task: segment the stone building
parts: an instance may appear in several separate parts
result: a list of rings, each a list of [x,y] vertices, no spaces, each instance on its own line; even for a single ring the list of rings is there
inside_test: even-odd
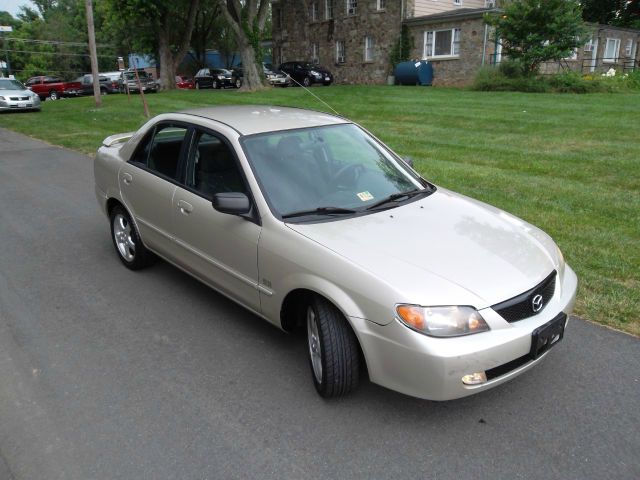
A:
[[[463,85],[470,82],[480,67],[501,62],[501,46],[483,20],[485,14],[495,8],[496,0],[274,0],[272,4],[273,22],[273,58],[276,65],[286,61],[307,61],[321,64],[331,70],[337,83],[356,84],[384,84],[392,70],[390,55],[394,45],[399,41],[402,25],[407,26],[413,45],[410,58],[428,60],[434,65],[434,85]],[[571,69],[585,73],[606,71],[611,67],[628,71],[638,66],[640,31],[599,25],[588,25],[593,33],[591,40],[568,59],[543,66],[543,72],[552,73],[559,70]]]

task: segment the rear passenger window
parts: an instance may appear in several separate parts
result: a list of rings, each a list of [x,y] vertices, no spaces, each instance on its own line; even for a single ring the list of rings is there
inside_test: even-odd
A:
[[[153,134],[143,141],[134,155],[131,161],[138,164],[143,165],[155,172],[171,179],[177,180],[179,176],[178,169],[181,150],[188,130],[182,126],[166,125],[157,126]]]
[[[212,198],[214,194],[224,192],[240,192],[247,193],[244,181],[237,163],[229,147],[218,137],[204,133],[198,133],[192,149],[187,174],[186,185],[200,193],[207,198]]]

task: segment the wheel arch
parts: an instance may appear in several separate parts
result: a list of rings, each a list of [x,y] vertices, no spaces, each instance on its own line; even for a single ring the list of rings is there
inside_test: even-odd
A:
[[[329,296],[315,289],[305,288],[296,288],[287,293],[282,302],[280,313],[281,328],[288,332],[293,332],[300,329],[304,326],[303,319],[305,318],[304,309],[313,296],[319,296],[328,302],[341,313],[347,324],[354,334],[357,342],[360,360],[364,372],[368,372],[366,358],[358,332],[354,327],[349,316],[339,304]]]

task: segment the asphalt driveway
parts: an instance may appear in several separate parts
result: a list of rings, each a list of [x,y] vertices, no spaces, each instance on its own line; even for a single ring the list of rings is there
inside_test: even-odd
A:
[[[338,401],[325,401],[315,395],[301,337],[286,335],[162,261],[143,272],[130,272],[119,263],[110,241],[108,222],[100,213],[93,195],[92,159],[0,129],[0,479],[116,479],[337,478],[640,479],[640,340],[573,318],[563,340],[539,367],[509,383],[478,396],[445,403],[422,401],[364,382],[354,396]]]

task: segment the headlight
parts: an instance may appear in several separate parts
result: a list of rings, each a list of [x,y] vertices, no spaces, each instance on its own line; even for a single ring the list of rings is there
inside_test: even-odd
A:
[[[558,261],[558,273],[561,279],[562,278],[564,277],[565,265],[565,260],[563,255],[561,251],[557,245],[556,244],[556,249]]]
[[[318,72],[313,70],[309,72],[311,73],[311,75],[319,77],[317,76],[321,76],[322,75]]]
[[[0,96],[0,100],[4,100],[2,101],[6,100],[4,96]]]
[[[218,75],[217,78],[219,80],[223,80],[225,79],[224,75]]]
[[[408,327],[426,335],[438,337],[450,337],[466,335],[477,333],[489,330],[489,327],[481,315],[475,308],[467,306],[449,306],[427,307],[412,305],[397,305],[396,311],[400,320]]]

